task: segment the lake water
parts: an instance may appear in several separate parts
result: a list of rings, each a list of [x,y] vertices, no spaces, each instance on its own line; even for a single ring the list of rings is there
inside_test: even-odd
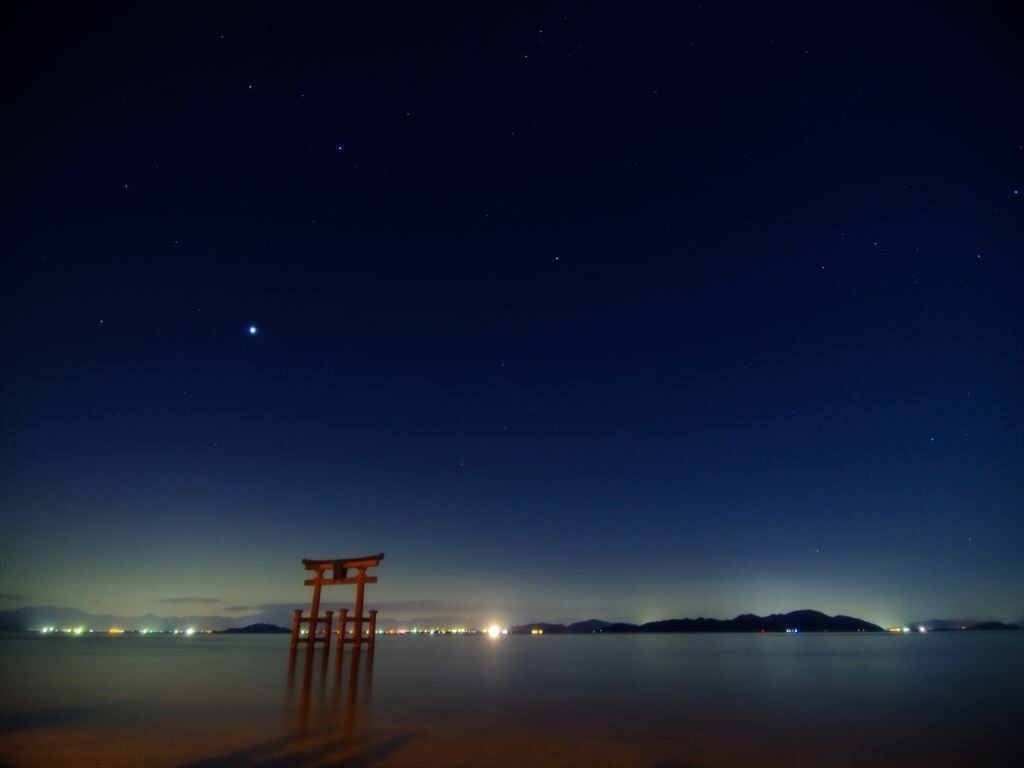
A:
[[[381,637],[371,661],[364,651],[356,667],[347,649],[340,675],[321,669],[319,652],[310,667],[300,652],[294,680],[287,677],[288,636],[132,636],[64,637],[0,634],[0,765],[13,766],[314,766],[506,766],[535,765],[687,767],[704,766],[1011,765],[1024,751],[1024,632],[958,633],[918,635],[690,635]]]

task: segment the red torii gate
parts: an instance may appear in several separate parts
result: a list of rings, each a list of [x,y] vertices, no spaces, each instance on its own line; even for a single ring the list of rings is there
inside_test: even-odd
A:
[[[367,648],[372,651],[375,645],[377,610],[370,610],[368,616],[363,617],[364,599],[364,588],[366,584],[378,583],[377,577],[366,575],[366,569],[378,566],[384,557],[384,552],[369,556],[349,558],[316,560],[303,558],[302,563],[305,569],[314,572],[313,578],[304,580],[304,585],[313,587],[312,603],[309,617],[302,617],[302,609],[294,609],[290,650],[291,659],[294,660],[299,642],[301,624],[309,624],[306,639],[308,653],[312,653],[316,642],[324,642],[324,663],[330,651],[333,611],[326,611],[324,618],[320,619],[319,612],[322,585],[356,584],[356,599],[353,617],[348,617],[347,608],[339,611],[337,652],[340,657],[345,641],[351,642],[358,651],[364,641],[363,634],[364,621],[368,626]],[[346,638],[346,632],[348,623],[354,624],[354,637]],[[318,625],[324,623],[324,638],[317,638]],[[349,569],[357,571],[355,576],[348,576]],[[327,578],[326,571],[331,571],[331,576]]]

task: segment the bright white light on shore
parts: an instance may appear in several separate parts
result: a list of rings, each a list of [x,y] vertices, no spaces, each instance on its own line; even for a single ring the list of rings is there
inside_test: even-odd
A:
[[[492,638],[496,638],[501,635],[501,628],[496,625],[491,625],[487,630],[488,635]]]
[[[195,629],[191,627],[185,630],[185,635],[187,636],[191,636],[195,633]]]

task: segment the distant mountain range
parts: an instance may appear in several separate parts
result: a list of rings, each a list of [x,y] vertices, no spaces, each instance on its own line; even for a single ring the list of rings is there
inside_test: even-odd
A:
[[[880,632],[883,628],[861,619],[841,615],[829,616],[816,610],[802,610],[783,614],[763,616],[744,614],[730,620],[703,618],[668,619],[641,624],[617,623],[595,619],[567,624],[537,622],[510,627],[509,634],[529,634],[536,629],[548,634],[590,634],[678,632],[784,632],[788,629],[803,632]],[[193,615],[170,617],[148,614],[132,617],[90,614],[75,608],[44,606],[0,611],[0,631],[39,630],[45,627],[69,628],[74,627],[102,630],[112,627],[165,631],[188,628],[222,630],[270,626],[291,627],[291,610],[281,609],[238,617]],[[1022,629],[1019,624],[1005,624],[996,621],[933,619],[906,624],[916,630],[921,626],[930,631],[969,629],[981,630]],[[435,619],[397,620],[382,617],[377,623],[380,629],[443,626],[458,626],[458,619]]]
[[[227,634],[291,634],[291,629],[270,624],[254,624],[243,627],[237,627],[225,629],[220,631]]]
[[[660,620],[642,624],[616,623],[593,620],[566,625],[541,623],[520,625],[509,629],[509,634],[529,634],[538,628],[546,634],[617,633],[672,633],[685,632],[700,633],[723,632],[883,632],[882,627],[858,618],[839,615],[829,616],[816,610],[801,610],[783,614],[772,614],[764,617],[751,614],[743,614],[731,620],[705,618]]]
[[[997,621],[981,621],[970,619],[932,619],[924,621],[912,622],[907,625],[913,629],[923,628],[929,632],[969,630],[1021,630],[1022,626],[1013,622],[1009,624]]]

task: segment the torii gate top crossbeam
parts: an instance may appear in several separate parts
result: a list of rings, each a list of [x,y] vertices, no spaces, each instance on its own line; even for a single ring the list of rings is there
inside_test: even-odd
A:
[[[384,553],[378,553],[373,555],[340,559],[302,559],[302,564],[306,570],[315,571],[319,577],[323,577],[325,571],[331,570],[333,577],[331,581],[339,583],[353,583],[341,581],[346,578],[349,568],[360,569],[364,574],[366,568],[378,566],[384,557]],[[331,582],[326,580],[322,583],[327,584]]]

